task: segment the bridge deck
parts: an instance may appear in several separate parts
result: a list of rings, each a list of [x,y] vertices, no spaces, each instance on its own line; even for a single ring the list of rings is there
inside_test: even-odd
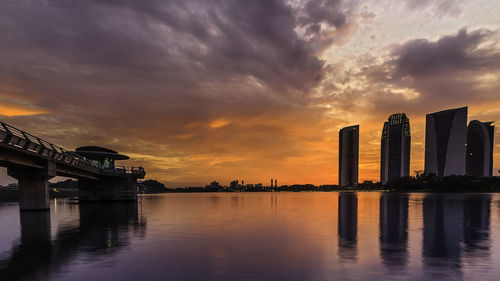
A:
[[[76,170],[84,171],[90,178],[92,174],[106,176],[118,176],[130,174],[136,175],[140,178],[144,176],[145,172],[142,167],[133,167],[127,170],[125,167],[105,168],[96,163],[54,144],[0,121],[0,148],[13,153],[20,153],[32,158],[50,160]],[[0,154],[0,161],[12,162],[12,158],[3,160]],[[32,163],[32,167],[36,167],[36,161]],[[27,163],[27,161],[22,161],[21,165]],[[72,176],[70,172],[65,176]]]

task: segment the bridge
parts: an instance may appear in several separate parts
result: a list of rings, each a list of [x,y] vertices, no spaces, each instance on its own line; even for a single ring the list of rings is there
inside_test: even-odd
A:
[[[0,167],[7,167],[7,173],[18,180],[19,188],[20,211],[31,210],[49,210],[48,181],[55,176],[69,177],[78,179],[79,195],[79,201],[104,201],[137,200],[137,180],[145,177],[145,170],[141,167],[133,167],[129,169],[123,167],[115,166],[115,160],[124,160],[129,158],[112,150],[95,146],[88,146],[79,148],[74,151],[70,151],[0,121]]]

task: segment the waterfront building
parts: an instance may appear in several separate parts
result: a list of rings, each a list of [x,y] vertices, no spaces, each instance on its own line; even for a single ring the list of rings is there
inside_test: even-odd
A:
[[[469,123],[467,131],[466,175],[479,177],[484,176],[492,176],[493,166],[494,129],[493,122],[483,122],[476,120],[474,120]]]
[[[350,186],[348,187],[357,186],[358,182],[358,174],[359,152],[359,125],[353,125],[355,126],[345,127],[339,131],[339,186],[343,187]]]
[[[465,175],[466,157],[467,114],[468,107],[463,107],[432,113],[426,115],[426,128],[425,151],[425,174],[433,173],[440,177],[452,175]]]
[[[384,124],[381,139],[381,160],[380,181],[384,184],[395,179],[406,176],[409,176],[410,164],[410,156],[411,136],[409,119],[407,117],[405,113],[399,113],[395,114],[392,114]]]

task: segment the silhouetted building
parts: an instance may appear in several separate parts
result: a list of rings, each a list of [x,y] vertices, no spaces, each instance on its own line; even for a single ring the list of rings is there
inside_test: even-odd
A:
[[[214,181],[209,184],[211,185],[207,185],[206,184],[205,189],[211,191],[215,191],[221,189],[222,187],[219,182],[215,181]]]
[[[494,129],[493,122],[483,122],[476,120],[474,120],[469,123],[467,131],[466,175],[479,177],[484,176],[492,176],[493,166]]]
[[[273,179],[271,179],[270,182],[270,187],[273,187]]]
[[[355,259],[357,254],[357,210],[357,194],[349,192],[344,192],[339,194],[338,201],[338,217],[339,257],[347,259]]]
[[[358,183],[358,174],[359,152],[359,125],[353,125],[355,126],[345,127],[339,131],[339,186],[343,187],[346,186],[356,186]]]
[[[240,185],[239,184],[238,180],[234,180],[230,182],[230,188],[236,188]]]
[[[380,252],[383,263],[389,266],[405,266],[408,262],[408,208],[408,194],[390,193],[383,193],[380,198]]]
[[[390,116],[387,122],[384,123],[381,140],[381,164],[380,181],[384,184],[395,179],[406,176],[409,176],[410,164],[410,155],[411,137],[409,120],[404,113],[398,113]]]
[[[278,187],[277,183],[277,179],[274,179],[274,187]]]
[[[119,154],[115,151],[107,148],[96,146],[84,146],[76,149],[74,153],[78,155],[86,158],[97,164],[103,168],[115,168],[115,160],[126,160],[130,158],[125,155]]]
[[[433,173],[440,177],[452,175],[465,175],[466,136],[467,114],[468,107],[464,107],[428,114],[426,116],[426,132],[425,155],[425,174]]]

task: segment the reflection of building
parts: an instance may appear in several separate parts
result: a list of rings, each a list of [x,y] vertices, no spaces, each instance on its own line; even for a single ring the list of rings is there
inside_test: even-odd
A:
[[[483,251],[480,256],[484,256],[489,253],[490,242],[489,238],[490,226],[490,214],[491,194],[472,194],[467,196],[464,202],[464,242],[465,248],[469,253],[475,251]]]
[[[346,127],[339,131],[339,186],[356,186],[358,183],[358,173],[359,151],[359,124],[354,126]]]
[[[404,113],[398,113],[390,116],[387,122],[384,123],[381,140],[381,168],[380,181],[384,184],[400,177],[409,176],[410,164],[410,153],[411,137],[409,120]]]
[[[462,280],[461,272],[456,268],[460,268],[461,244],[463,241],[464,232],[463,219],[463,199],[462,195],[440,194],[427,194],[423,201],[423,261],[426,269],[431,275],[433,271],[439,271],[445,268],[454,273],[453,279]]]
[[[357,193],[339,193],[338,202],[338,225],[339,247],[339,255],[341,258],[354,259],[356,258],[357,238]]]
[[[469,123],[467,131],[466,175],[475,176],[479,177],[484,176],[492,176],[493,166],[493,161],[494,127],[491,122],[481,122],[477,120],[474,120]]]
[[[408,243],[408,194],[387,193],[383,193],[380,198],[380,251],[382,260],[385,264],[390,266],[401,265],[406,265],[408,261],[407,243]]]
[[[425,174],[433,173],[441,177],[452,175],[465,175],[465,169],[466,139],[467,107],[463,107],[429,114],[426,115],[426,131],[425,154]]]
[[[490,213],[491,195],[487,194],[469,194],[465,195],[451,194],[429,194],[424,198],[423,203],[424,234],[423,239],[423,255],[424,263],[428,272],[433,270],[440,273],[444,267],[451,273],[455,274],[452,279],[460,280],[464,278],[459,270],[464,262],[477,262],[483,264],[488,263],[481,259],[488,259],[490,252]]]

